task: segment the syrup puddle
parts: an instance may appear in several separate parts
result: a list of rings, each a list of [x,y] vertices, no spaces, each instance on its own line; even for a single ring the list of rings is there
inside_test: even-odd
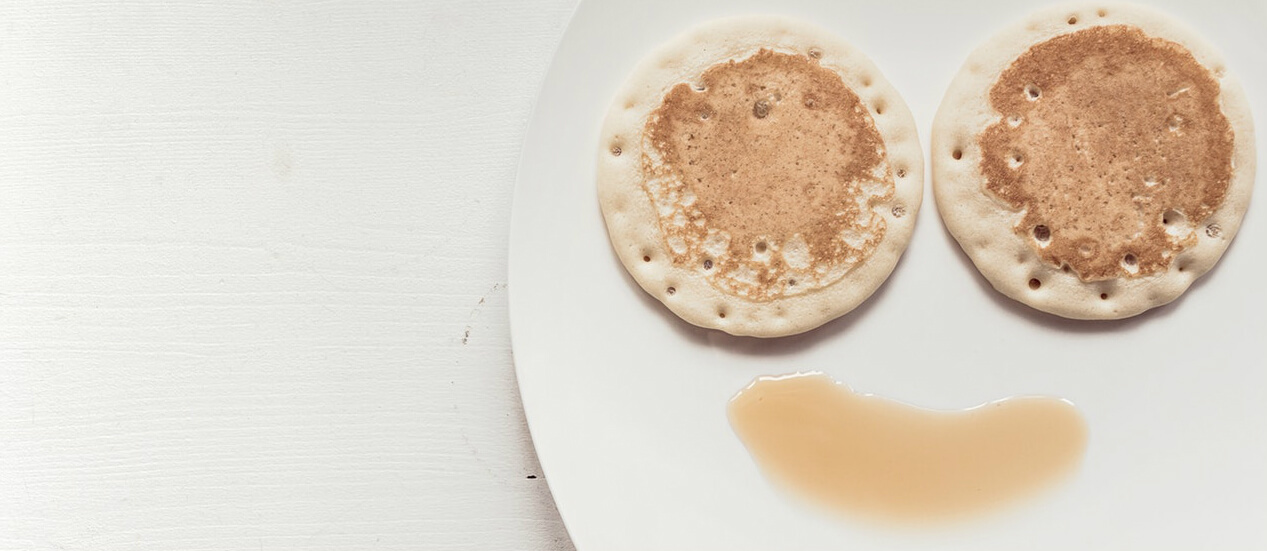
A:
[[[732,427],[767,477],[816,502],[850,514],[890,522],[951,520],[991,510],[1048,487],[1073,470],[1080,461],[1087,443],[1087,427],[1079,411],[1068,401],[1045,397],[1013,397],[964,410],[940,411],[924,409],[883,398],[856,393],[822,373],[759,378],[731,400],[728,412]]]

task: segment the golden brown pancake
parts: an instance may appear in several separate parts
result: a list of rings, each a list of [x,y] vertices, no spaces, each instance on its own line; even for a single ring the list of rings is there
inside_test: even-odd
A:
[[[882,139],[863,104],[837,74],[806,55],[780,53],[765,48],[745,59],[717,64],[705,71],[698,81],[701,91],[683,82],[673,87],[652,114],[642,136],[650,150],[643,154],[643,175],[661,185],[648,186],[648,198],[656,202],[678,196],[671,210],[660,212],[660,226],[676,263],[688,266],[711,264],[703,273],[715,287],[750,300],[761,301],[819,289],[839,279],[847,267],[869,257],[886,232],[885,219],[874,215],[875,205],[893,197],[893,182]],[[724,232],[728,239],[713,246],[709,233]],[[828,268],[820,274],[813,267]]]
[[[1051,9],[998,36],[972,55],[946,95],[934,126],[934,188],[943,220],[985,277],[1007,295],[1037,308],[1067,317],[1100,319],[1127,317],[1173,300],[1215,263],[1236,231],[1245,210],[1253,180],[1252,131],[1243,95],[1211,48],[1164,17],[1135,7],[1093,5]]]
[[[604,125],[599,162],[598,192],[612,242],[628,271],[648,291],[689,322],[738,334],[776,336],[809,330],[857,306],[887,277],[909,238],[918,206],[922,166],[913,121],[896,93],[862,55],[822,31],[782,18],[748,17],[712,22],[671,43],[640,66],[617,97]]]

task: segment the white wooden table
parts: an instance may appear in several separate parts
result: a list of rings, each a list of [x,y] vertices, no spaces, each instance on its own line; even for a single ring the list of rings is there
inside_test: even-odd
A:
[[[0,4],[0,550],[232,549],[571,549],[534,455],[517,394],[508,335],[505,286],[508,224],[518,153],[535,96],[576,0],[267,1],[257,0],[7,0]]]

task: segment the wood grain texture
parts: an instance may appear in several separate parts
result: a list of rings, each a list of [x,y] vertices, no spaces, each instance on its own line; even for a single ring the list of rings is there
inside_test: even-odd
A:
[[[0,4],[0,550],[202,549],[571,549],[534,456],[517,395],[507,328],[505,280],[508,218],[520,143],[537,91],[575,0],[418,1],[19,1]]]

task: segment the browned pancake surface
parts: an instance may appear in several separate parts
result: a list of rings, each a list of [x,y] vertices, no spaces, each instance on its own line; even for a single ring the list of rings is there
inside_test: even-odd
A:
[[[981,133],[982,167],[990,192],[1026,214],[1016,228],[1045,262],[1057,267],[1068,266],[1084,281],[1141,276],[1166,270],[1175,254],[1195,242],[1192,224],[1199,223],[1222,205],[1232,176],[1233,132],[1219,105],[1220,88],[1217,79],[1181,46],[1126,26],[1100,26],[1060,36],[1031,47],[1005,70],[990,92],[990,104],[1003,118]]]
[[[648,119],[643,138],[655,154],[643,156],[643,170],[651,183],[648,193],[660,208],[660,224],[676,263],[694,267],[719,289],[754,300],[766,300],[828,285],[870,255],[885,234],[885,221],[871,211],[873,204],[893,196],[893,184],[882,139],[866,107],[838,75],[811,57],[762,50],[746,59],[717,64],[705,71],[696,84],[682,83],[672,88]],[[728,241],[709,233],[724,232]],[[667,198],[679,199],[666,209]]]

